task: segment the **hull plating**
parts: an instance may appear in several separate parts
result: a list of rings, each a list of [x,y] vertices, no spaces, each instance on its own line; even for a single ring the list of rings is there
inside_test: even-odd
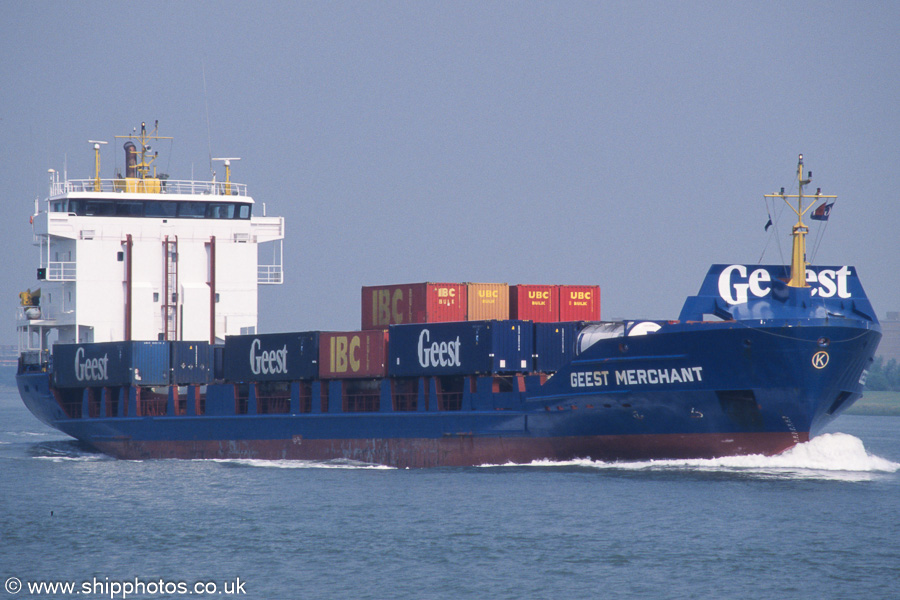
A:
[[[587,459],[609,461],[684,458],[709,458],[732,455],[760,454],[773,455],[809,438],[806,434],[774,433],[755,433],[751,434],[687,434],[537,438],[520,438],[453,436],[437,439],[418,438],[406,439],[340,439],[304,440],[298,437],[292,440],[188,441],[145,441],[111,440],[93,442],[98,450],[121,459],[163,459],[167,458],[297,460],[323,461],[341,459],[406,468],[500,464],[525,464],[541,460],[561,461]]]

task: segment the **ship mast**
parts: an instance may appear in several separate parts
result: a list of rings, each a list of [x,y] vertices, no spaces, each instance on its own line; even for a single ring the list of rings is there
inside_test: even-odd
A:
[[[95,152],[95,168],[94,191],[99,193],[101,190],[100,167],[100,146],[109,143],[105,141],[89,140],[87,142],[92,144]]]
[[[135,165],[139,179],[144,179],[150,177],[150,167],[157,158],[159,153],[151,154],[152,147],[146,142],[153,140],[174,139],[169,136],[161,136],[157,135],[158,129],[158,119],[154,125],[154,130],[148,134],[146,128],[146,123],[142,121],[140,136],[136,133],[126,136],[115,136],[115,138],[120,139],[139,140],[141,148],[139,152],[141,160]],[[154,166],[153,177],[156,177],[156,171]],[[139,151],[134,150],[135,155]]]
[[[779,194],[771,194],[763,195],[767,198],[781,198],[798,217],[798,221],[792,228],[793,243],[792,248],[791,271],[791,277],[787,285],[791,287],[803,288],[809,287],[806,281],[806,237],[809,229],[802,219],[804,214],[820,199],[836,199],[837,195],[821,195],[821,188],[817,189],[816,193],[811,195],[804,194],[804,186],[810,183],[812,175],[810,170],[805,180],[803,176],[803,155],[800,153],[797,167],[798,195],[785,194],[782,187]],[[804,198],[813,200],[804,208]],[[796,209],[790,202],[796,198]]]

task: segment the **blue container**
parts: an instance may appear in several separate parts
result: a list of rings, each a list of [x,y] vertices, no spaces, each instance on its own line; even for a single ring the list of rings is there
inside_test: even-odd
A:
[[[490,373],[526,372],[532,369],[533,337],[533,323],[529,321],[468,321],[464,322],[395,325],[389,327],[389,356],[388,373],[392,376],[427,376]]]
[[[210,346],[211,360],[213,365],[212,380],[216,381],[220,381],[224,379],[224,345],[217,345],[215,346]]]
[[[108,387],[132,385],[156,386],[169,384],[169,347],[168,342],[144,341],[76,344],[55,344],[53,350],[53,369],[55,382],[58,387]]]
[[[558,322],[554,323],[535,323],[535,341],[534,370],[538,372],[555,372],[574,358],[576,354],[576,341],[578,333],[584,326],[584,322]]]
[[[170,359],[171,355],[169,343],[164,341],[134,341],[124,343],[130,345],[131,354],[130,359],[131,377],[128,383],[145,386],[161,386],[170,384]]]
[[[180,385],[209,383],[212,379],[213,366],[211,362],[210,345],[207,341],[192,342],[174,341],[171,345],[172,371],[172,383]]]
[[[319,332],[315,331],[226,337],[224,355],[224,380],[236,382],[261,381],[285,381],[316,378],[318,374]]]

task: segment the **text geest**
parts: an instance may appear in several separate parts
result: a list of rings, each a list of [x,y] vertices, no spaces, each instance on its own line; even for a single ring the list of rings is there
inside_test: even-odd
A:
[[[461,366],[460,357],[460,336],[451,341],[431,342],[430,331],[424,328],[419,335],[418,346],[418,355],[419,363],[423,368],[434,367],[457,367]]]
[[[77,381],[103,381],[108,379],[108,353],[101,358],[84,359],[84,348],[78,348],[75,354],[74,362],[75,376]]]
[[[261,344],[259,339],[254,339],[251,345],[249,355],[251,372],[256,375],[265,374],[285,374],[288,372],[287,363],[287,357],[288,349],[286,344],[281,350],[260,351]]]
[[[771,291],[771,274],[765,269],[756,269],[748,273],[746,265],[731,265],[722,270],[718,280],[718,291],[721,298],[731,305],[746,303],[751,295],[757,298],[766,297]],[[848,279],[851,273],[849,267],[844,266],[837,270],[823,269],[818,273],[808,268],[806,272],[806,281],[812,288],[811,295],[829,298],[836,295],[841,298],[849,298]]]

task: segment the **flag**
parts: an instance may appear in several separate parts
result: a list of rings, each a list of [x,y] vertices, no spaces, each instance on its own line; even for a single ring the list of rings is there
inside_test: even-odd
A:
[[[765,226],[765,231],[768,231],[769,227],[771,227],[773,224],[771,217],[770,217],[767,222]]]
[[[827,221],[830,215],[831,209],[834,203],[824,203],[821,205],[811,214],[810,219],[814,220]]]

